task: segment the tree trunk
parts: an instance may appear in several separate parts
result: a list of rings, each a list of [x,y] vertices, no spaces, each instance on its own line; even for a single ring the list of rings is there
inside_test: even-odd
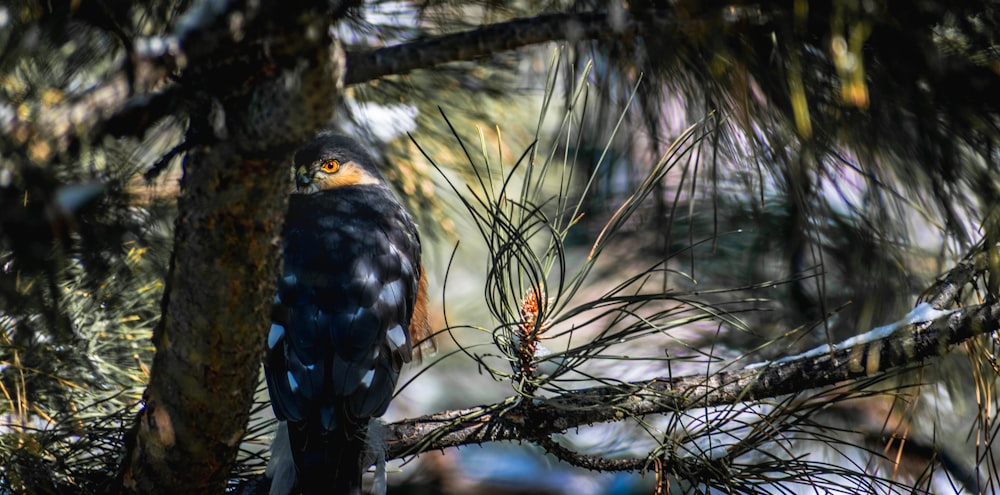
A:
[[[164,301],[163,318],[154,337],[157,350],[144,410],[140,413],[129,471],[125,471],[124,486],[140,493],[221,493],[230,474],[235,455],[246,426],[255,389],[280,255],[279,243],[289,179],[283,156],[271,160],[238,155],[227,142],[187,156],[171,272]]]
[[[292,3],[256,2],[203,3],[194,5],[177,24],[174,36],[182,54],[167,53],[188,65],[180,81],[181,93],[191,98],[188,151],[175,229],[171,267],[163,300],[161,320],[153,337],[156,353],[143,407],[127,441],[127,452],[119,474],[122,490],[145,494],[223,493],[247,425],[258,377],[280,258],[280,238],[290,181],[290,156],[295,147],[328,122],[343,87],[344,55],[327,31],[328,4],[306,0]],[[241,19],[242,31],[230,29],[233,19]]]

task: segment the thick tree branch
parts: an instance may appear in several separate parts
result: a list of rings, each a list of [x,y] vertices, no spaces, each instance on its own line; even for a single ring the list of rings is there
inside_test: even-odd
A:
[[[269,317],[266,301],[273,295],[278,256],[274,246],[281,229],[281,216],[271,212],[282,211],[284,196],[272,191],[287,181],[287,173],[263,160],[239,156],[233,145],[220,143],[206,151],[189,156],[174,251],[174,258],[161,321],[154,338],[157,350],[143,409],[138,419],[135,444],[123,473],[125,486],[139,493],[219,493],[227,480],[238,443],[244,432],[257,380],[263,331],[260,324]]]
[[[551,14],[499,23],[460,33],[450,34],[369,51],[348,52],[346,84],[355,84],[394,74],[403,74],[414,70],[462,60],[473,60],[522,47],[553,41],[566,41],[627,39],[656,30],[677,29],[679,24],[672,10],[652,10],[637,12],[617,10],[610,12],[588,12]],[[688,20],[685,24],[689,26],[696,21]]]

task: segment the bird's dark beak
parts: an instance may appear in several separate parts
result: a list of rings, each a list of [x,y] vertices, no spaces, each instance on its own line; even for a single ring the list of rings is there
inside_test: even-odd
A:
[[[308,186],[312,181],[312,177],[308,173],[307,167],[298,167],[295,174],[295,183],[297,188],[304,188]]]

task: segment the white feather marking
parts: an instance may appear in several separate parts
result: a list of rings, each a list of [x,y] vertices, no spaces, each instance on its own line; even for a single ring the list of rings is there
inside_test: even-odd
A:
[[[390,347],[395,350],[400,348],[404,346],[406,342],[405,334],[403,329],[401,325],[397,325],[387,331],[387,337],[389,341]]]
[[[283,326],[275,323],[272,323],[268,337],[267,346],[268,344],[268,349],[274,349],[280,339],[284,338],[285,329]]]
[[[371,369],[363,376],[362,380],[362,384],[365,388],[369,388],[371,386],[374,376],[375,370]]]

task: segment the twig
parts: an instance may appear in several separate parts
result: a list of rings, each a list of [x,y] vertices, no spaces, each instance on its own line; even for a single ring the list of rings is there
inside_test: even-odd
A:
[[[621,471],[643,471],[654,465],[654,461],[647,459],[612,459],[578,453],[560,444],[549,437],[543,437],[535,440],[536,444],[542,447],[545,451],[566,463],[585,469],[604,472]]]

